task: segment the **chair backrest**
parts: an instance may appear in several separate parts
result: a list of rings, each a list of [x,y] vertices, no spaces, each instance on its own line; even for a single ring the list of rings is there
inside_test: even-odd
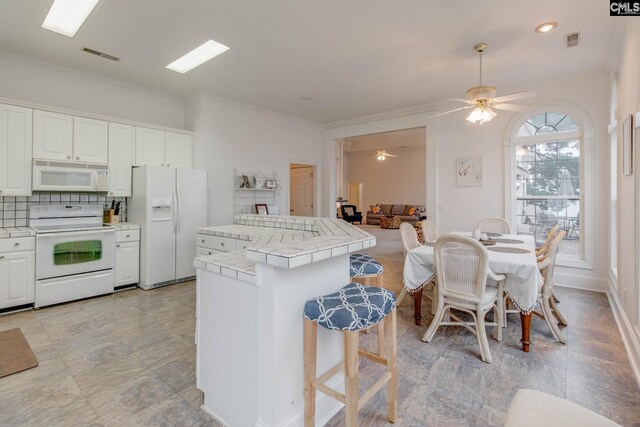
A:
[[[425,243],[428,242],[432,243],[436,241],[438,237],[435,226],[433,222],[427,219],[421,221],[421,226]]]
[[[559,245],[566,235],[566,230],[560,230],[553,239],[550,244],[549,249],[543,260],[538,263],[542,275],[544,280],[543,291],[543,295],[547,296],[551,293],[555,284],[554,279],[554,272],[557,254]]]
[[[557,234],[560,229],[560,225],[559,224],[555,224],[548,232],[544,243],[540,249],[542,253],[542,254],[546,254],[549,250],[550,245],[552,241]]]
[[[465,236],[447,234],[438,238],[434,248],[436,275],[437,273],[439,291],[443,297],[452,296],[470,302],[481,302],[484,297],[489,267],[488,253],[486,248],[476,240]]]
[[[354,205],[342,205],[340,206],[341,212],[343,217],[348,216],[353,216],[357,210],[356,206]]]
[[[406,258],[407,253],[411,250],[421,245],[418,239],[417,233],[414,227],[408,223],[401,223],[399,229],[402,243],[403,247],[403,254]]]
[[[505,219],[499,218],[488,218],[482,220],[478,223],[476,228],[482,232],[492,232],[504,234],[512,234],[511,225]]]

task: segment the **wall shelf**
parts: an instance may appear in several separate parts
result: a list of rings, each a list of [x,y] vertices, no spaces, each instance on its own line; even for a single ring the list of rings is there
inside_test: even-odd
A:
[[[281,188],[277,173],[274,170],[270,175],[259,171],[239,171],[234,168],[234,214],[255,214],[255,204],[267,204],[271,209],[276,208],[279,210],[278,214],[285,214],[283,208],[278,202],[277,197],[280,193]],[[263,182],[267,180],[274,180],[278,183],[276,188],[244,188],[242,176],[247,176],[253,185],[256,180]]]

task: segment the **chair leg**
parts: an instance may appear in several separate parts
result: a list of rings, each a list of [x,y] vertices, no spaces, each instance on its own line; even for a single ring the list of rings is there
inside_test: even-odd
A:
[[[388,412],[388,418],[390,422],[395,423],[397,416],[397,359],[396,322],[396,309],[393,309],[389,314],[384,321],[384,326],[386,330],[385,334],[388,340],[387,351],[387,370],[391,373],[391,377],[388,383],[387,388]]]
[[[378,344],[378,355],[383,358],[385,357],[385,330],[383,322],[379,322],[377,326]]]
[[[556,319],[551,311],[551,307],[549,301],[554,296],[550,295],[547,297],[543,297],[542,304],[542,308],[545,320],[556,340],[561,343],[566,344],[566,341],[564,337],[557,324]]]
[[[444,302],[439,300],[436,313],[432,320],[431,324],[424,335],[422,339],[423,342],[430,342],[433,338],[442,318],[445,314],[444,306]]]
[[[313,383],[316,379],[317,343],[317,323],[305,318],[304,323],[304,394],[305,398],[304,417],[305,427],[311,427],[315,426],[315,398],[316,392]]]
[[[418,291],[417,291],[413,294],[414,300],[414,317],[416,326],[420,326],[421,320],[421,306],[423,289],[422,289]]]
[[[553,313],[558,320],[559,323],[565,326],[569,324],[564,316],[560,311],[557,305],[557,302],[552,292],[552,296],[550,300],[550,306],[553,311]]]
[[[435,280],[432,284],[432,295],[431,314],[435,315],[437,308],[437,292],[438,294],[437,280]]]
[[[345,385],[346,427],[357,427],[358,423],[358,356],[359,338],[358,331],[344,331],[345,351]]]
[[[396,306],[399,306],[407,294],[407,292],[406,288],[403,287],[403,288],[398,296],[396,300]]]
[[[479,309],[477,311],[476,323],[478,340],[481,348],[481,356],[483,361],[491,365],[492,359],[489,347],[488,342],[486,331],[485,320],[484,318],[485,314],[483,310]]]
[[[496,300],[496,304],[494,307],[494,318],[496,325],[494,329],[493,337],[498,341],[502,341],[502,332],[504,320],[506,316],[506,308],[505,304],[503,287],[503,283],[500,283],[498,287],[499,292]]]
[[[384,284],[383,275],[382,273],[378,274],[377,273],[376,280],[376,287],[380,288],[384,288]]]

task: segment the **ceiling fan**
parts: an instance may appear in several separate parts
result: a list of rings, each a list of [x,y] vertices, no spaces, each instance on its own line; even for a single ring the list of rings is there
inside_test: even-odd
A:
[[[479,85],[471,88],[466,91],[466,95],[467,99],[451,98],[449,100],[466,103],[466,106],[434,115],[428,118],[431,119],[458,111],[469,109],[474,109],[465,120],[481,125],[493,119],[497,114],[493,109],[522,112],[528,111],[529,107],[513,104],[505,103],[510,101],[538,96],[534,91],[527,91],[519,92],[499,97],[495,97],[496,93],[496,86],[482,85],[482,54],[488,47],[487,43],[479,43],[474,46],[474,50],[479,53]]]
[[[386,150],[377,150],[377,152],[375,155],[377,159],[377,160],[382,161],[386,159],[388,157],[398,157],[397,155],[393,155],[386,152]]]

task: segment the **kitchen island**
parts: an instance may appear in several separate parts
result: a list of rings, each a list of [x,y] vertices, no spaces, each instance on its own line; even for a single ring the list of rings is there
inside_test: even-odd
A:
[[[304,413],[303,380],[303,307],[307,299],[334,292],[349,283],[349,253],[375,246],[375,237],[339,219],[276,216],[236,215],[234,225],[202,228],[197,230],[198,245],[205,244],[210,248],[225,242],[226,251],[200,255],[194,261],[197,271],[197,385],[204,393],[203,409],[224,424],[232,426],[302,426]],[[323,373],[343,358],[343,335],[320,328],[318,332],[318,374]],[[316,411],[316,424],[323,425],[341,409],[342,404],[318,392]],[[344,390],[343,373],[339,372],[326,384],[339,390]]]

